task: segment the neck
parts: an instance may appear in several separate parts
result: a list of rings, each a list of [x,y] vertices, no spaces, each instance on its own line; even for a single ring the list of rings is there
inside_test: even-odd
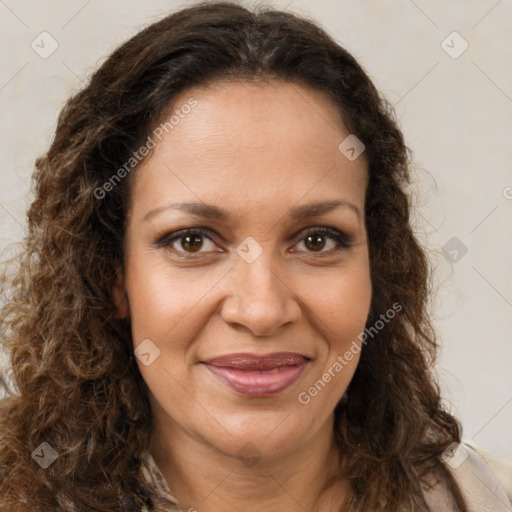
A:
[[[320,510],[324,512],[338,510],[350,491],[348,481],[342,481],[334,488],[325,490],[326,483],[339,470],[340,455],[334,440],[333,429],[333,416],[324,425],[308,443],[287,454],[261,456],[257,459],[242,461],[236,457],[227,456],[210,445],[190,436],[187,432],[166,423],[165,429],[156,425],[151,437],[150,452],[166,480],[173,495],[178,501],[183,510],[222,512],[246,510],[271,512],[276,511],[300,512]]]

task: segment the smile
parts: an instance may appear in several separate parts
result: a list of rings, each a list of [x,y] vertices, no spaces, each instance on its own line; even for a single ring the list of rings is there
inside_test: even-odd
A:
[[[210,373],[233,390],[246,396],[255,397],[268,397],[284,391],[295,383],[310,361],[310,359],[299,354],[289,353],[280,353],[263,356],[259,356],[251,354],[234,354],[213,359],[203,362],[204,365]]]

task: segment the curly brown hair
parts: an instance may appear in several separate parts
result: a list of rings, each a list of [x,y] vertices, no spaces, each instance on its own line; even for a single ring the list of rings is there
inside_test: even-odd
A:
[[[175,96],[190,87],[219,81],[276,79],[307,86],[327,94],[338,107],[347,128],[365,144],[369,177],[365,206],[373,292],[369,324],[398,302],[404,309],[378,333],[378,342],[367,343],[345,398],[335,409],[335,438],[349,462],[345,470],[354,491],[350,511],[401,510],[403,506],[425,509],[421,487],[439,478],[449,482],[461,510],[466,510],[460,492],[439,458],[449,444],[460,441],[461,425],[442,406],[439,389],[431,372],[438,347],[427,309],[430,268],[425,252],[416,239],[409,220],[411,205],[406,189],[410,179],[410,156],[389,104],[382,98],[361,66],[315,22],[293,14],[261,7],[252,11],[230,2],[203,3],[182,9],[145,28],[113,52],[78,93],[69,99],[59,115],[55,136],[47,153],[36,160],[34,173],[35,197],[28,211],[28,230],[14,271],[3,283],[9,296],[0,313],[0,333],[3,346],[9,351],[14,387],[0,403],[0,510],[5,511],[139,511],[143,505],[152,508],[151,490],[138,478],[142,452],[146,451],[153,421],[146,387],[134,358],[129,320],[117,318],[112,289],[118,270],[122,270],[125,221],[134,170],[105,194],[103,186],[143,142],[166,113]],[[46,440],[58,452],[58,462],[43,470],[31,458],[32,451]]]

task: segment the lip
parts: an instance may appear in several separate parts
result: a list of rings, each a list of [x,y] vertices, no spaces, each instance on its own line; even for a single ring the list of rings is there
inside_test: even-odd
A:
[[[244,395],[254,397],[266,397],[275,395],[287,389],[295,383],[310,361],[309,357],[297,353],[281,352],[263,355],[259,355],[247,353],[231,354],[218,357],[201,362],[209,372],[233,390]]]

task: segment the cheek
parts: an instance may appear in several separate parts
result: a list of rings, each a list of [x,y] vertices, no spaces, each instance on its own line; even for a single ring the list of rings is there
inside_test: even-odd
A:
[[[319,345],[320,352],[318,362],[314,370],[301,387],[297,395],[298,408],[301,413],[304,422],[311,421],[310,429],[314,430],[334,409],[344,394],[352,379],[359,362],[361,350],[361,343],[359,337],[364,330],[370,306],[372,290],[370,277],[367,267],[363,265],[357,269],[352,268],[350,272],[341,272],[335,277],[321,281],[323,286],[316,289],[310,303],[315,305],[313,318],[322,341]],[[314,419],[308,421],[305,417]]]
[[[213,269],[198,276],[196,271],[173,268],[165,259],[155,262],[154,255],[149,255],[141,251],[133,251],[127,267],[126,288],[130,301],[130,318],[134,350],[137,354],[138,347],[148,347],[151,354],[150,364],[146,365],[144,358],[137,357],[137,363],[141,374],[152,394],[164,404],[172,397],[173,404],[186,402],[193,387],[190,374],[190,363],[195,353],[194,348],[199,341],[199,335],[215,311],[213,297],[218,284],[226,273],[226,268]],[[146,349],[141,348],[138,352],[147,353]]]
[[[372,287],[368,269],[365,265],[344,273],[340,272],[339,278],[326,280],[323,287],[315,291],[316,299],[311,303],[315,304],[315,314],[318,319],[317,328],[323,335],[325,343],[325,351],[322,360],[322,372],[328,372],[324,379],[333,381],[335,387],[339,388],[340,394],[344,392],[357,366],[360,357],[361,345],[360,336],[364,331],[371,303]],[[336,379],[332,378],[336,374]]]
[[[356,286],[351,286],[347,283],[341,285],[324,299],[328,302],[329,306],[326,305],[326,316],[325,321],[330,330],[328,338],[333,349],[340,351],[344,351],[347,344],[352,342],[364,329],[368,316],[371,300],[371,284],[369,280],[357,281]]]
[[[364,329],[369,311],[372,293],[372,288],[368,266],[363,263],[361,265],[350,269],[340,269],[339,273],[331,274],[320,279],[303,280],[302,285],[307,292],[309,304],[314,308],[313,314],[318,318],[318,329],[325,333],[325,337],[333,349],[343,349],[349,338],[359,335]]]
[[[181,270],[173,269],[166,261],[153,263],[149,257],[134,255],[130,263],[130,272],[127,277],[126,284],[127,292],[130,299],[130,309],[133,339],[135,344],[139,343],[143,338],[151,337],[162,343],[175,332],[183,328],[189,315],[193,314],[194,310],[199,307],[201,302],[223,274],[218,272],[211,272],[198,278],[191,273]]]

